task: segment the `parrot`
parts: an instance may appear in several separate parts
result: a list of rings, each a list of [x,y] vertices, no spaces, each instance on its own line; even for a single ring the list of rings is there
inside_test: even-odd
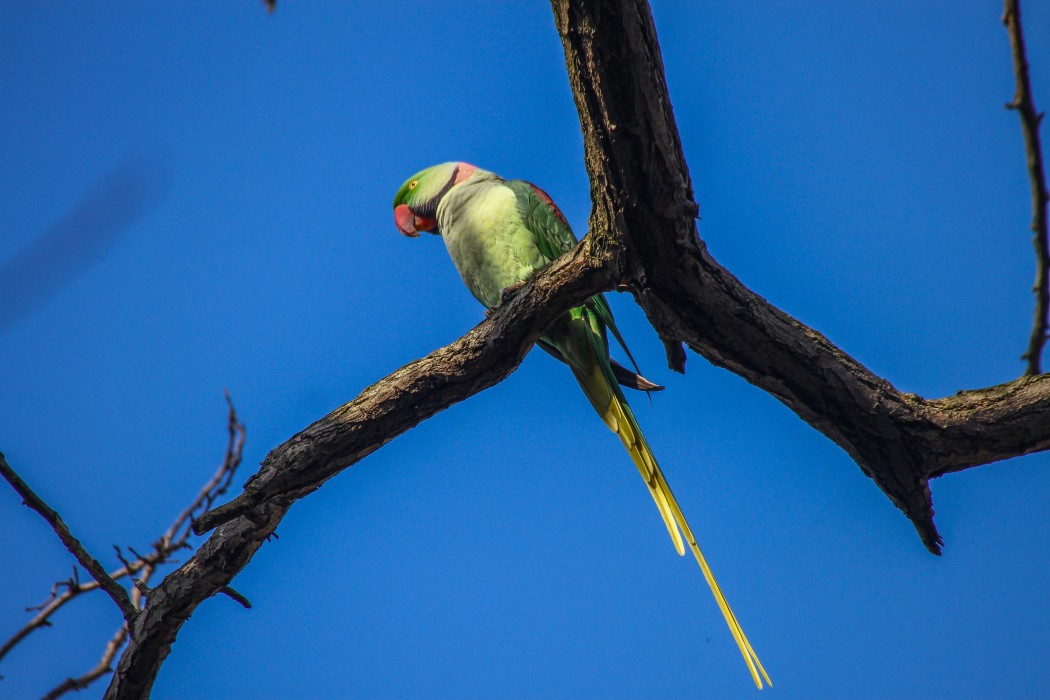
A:
[[[421,232],[440,235],[455,266],[471,294],[489,310],[499,307],[506,295],[520,287],[530,276],[578,244],[566,218],[544,190],[524,180],[506,180],[493,173],[463,162],[446,162],[420,171],[400,185],[393,203],[396,229],[405,236],[418,237]],[[643,434],[620,386],[648,392],[664,389],[643,377],[614,321],[610,307],[602,294],[594,295],[583,304],[569,309],[547,327],[536,344],[569,367],[590,403],[606,425],[618,436],[647,486],[679,555],[683,555],[686,542],[695,558],[757,686],[773,685],[725,598]],[[607,333],[611,333],[634,367],[633,372],[610,357]]]

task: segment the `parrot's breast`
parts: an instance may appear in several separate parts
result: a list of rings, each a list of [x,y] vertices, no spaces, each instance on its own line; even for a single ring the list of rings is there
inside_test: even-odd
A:
[[[536,245],[535,237],[522,221],[514,192],[499,180],[482,180],[455,186],[442,200],[437,211],[439,228],[453,262],[467,286],[477,299],[490,309],[500,303],[502,290],[527,278],[548,262]]]

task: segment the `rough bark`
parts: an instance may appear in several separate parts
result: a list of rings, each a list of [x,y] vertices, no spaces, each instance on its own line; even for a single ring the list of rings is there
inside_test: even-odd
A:
[[[197,521],[198,532],[219,527],[190,561],[164,579],[132,625],[129,645],[121,659],[106,698],[145,698],[182,623],[203,600],[221,591],[248,562],[296,499],[431,415],[502,380],[511,373],[543,329],[559,311],[593,293],[626,283],[664,340],[670,364],[682,367],[681,342],[773,395],[848,452],[914,523],[929,550],[940,551],[928,482],[930,477],[1050,447],[1050,376],[1042,375],[933,401],[900,392],[818,334],[751,292],[711,258],[697,235],[692,188],[664,80],[662,62],[649,8],[645,0],[552,0],[557,27],[564,44],[570,80],[579,109],[594,204],[589,235],[576,251],[546,268],[489,319],[456,342],[402,368],[364,391],[360,396],[273,450],[240,496]]]
[[[592,231],[607,225],[624,242],[623,279],[669,348],[681,340],[712,363],[728,369],[775,396],[799,416],[842,447],[912,521],[930,552],[940,551],[928,481],[931,476],[1050,447],[1050,377],[1045,375],[967,394],[973,400],[945,399],[930,401],[897,390],[823,337],[749,290],[711,257],[697,233],[692,187],[665,83],[661,54],[648,4],[643,0],[612,2],[556,0],[552,2],[581,122],[594,203]]]

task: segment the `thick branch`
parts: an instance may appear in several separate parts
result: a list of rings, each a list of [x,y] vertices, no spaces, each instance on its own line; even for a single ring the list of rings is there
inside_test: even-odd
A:
[[[105,696],[108,700],[146,698],[180,627],[204,599],[223,591],[273,532],[294,501],[318,488],[323,482],[432,415],[501,381],[516,368],[543,329],[562,311],[597,291],[612,287],[613,276],[606,257],[595,253],[586,240],[573,254],[563,257],[532,279],[512,299],[464,337],[404,367],[362,391],[361,395],[272,450],[239,497],[197,520],[200,530],[221,525],[185,565],[168,575],[150,595],[148,603],[131,627],[131,637]]]
[[[125,620],[129,622],[135,618],[136,611],[125,589],[113,580],[97,560],[92,557],[72,534],[59,515],[29,488],[7,463],[4,455],[0,452],[0,473],[23,499],[24,504],[39,513],[53,529],[67,549],[88,572],[99,585],[113,600],[120,610]]]
[[[613,233],[624,241],[626,281],[666,344],[681,340],[714,364],[729,369],[778,398],[804,420],[841,446],[912,521],[928,549],[939,554],[941,541],[933,522],[929,477],[1050,447],[1050,413],[1047,409],[1050,378],[1042,377],[970,393],[972,404],[954,398],[930,401],[899,391],[828,341],[824,336],[787,315],[744,286],[710,256],[697,234],[691,183],[667,91],[659,47],[649,7],[644,0],[552,0],[582,127],[595,207],[591,222],[610,222]]]
[[[573,254],[558,260],[530,282],[503,308],[458,341],[405,366],[365,390],[355,399],[302,431],[267,455],[258,473],[247,481],[244,492],[232,501],[202,515],[193,525],[199,534],[246,512],[254,506],[278,495],[300,497],[318,488],[324,481],[436,413],[502,380],[514,370],[545,326],[563,309],[610,285],[611,274],[595,256],[587,241]]]
[[[1033,375],[1041,373],[1041,359],[1048,332],[1048,312],[1050,308],[1050,241],[1048,237],[1048,220],[1047,216],[1048,196],[1039,131],[1043,114],[1037,112],[1033,101],[1028,64],[1021,21],[1020,0],[1006,0],[1002,21],[1006,25],[1010,41],[1016,86],[1014,100],[1005,107],[1017,110],[1020,119],[1025,145],[1027,168],[1030,180],[1033,216],[1031,228],[1036,256],[1036,276],[1033,288],[1036,298],[1033,325],[1028,347],[1022,359],[1027,361],[1027,373]]]

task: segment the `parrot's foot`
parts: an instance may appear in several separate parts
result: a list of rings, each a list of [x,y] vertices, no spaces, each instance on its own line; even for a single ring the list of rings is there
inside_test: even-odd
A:
[[[521,281],[504,288],[501,293],[501,299],[500,304],[501,306],[507,303],[524,285],[526,281]]]

